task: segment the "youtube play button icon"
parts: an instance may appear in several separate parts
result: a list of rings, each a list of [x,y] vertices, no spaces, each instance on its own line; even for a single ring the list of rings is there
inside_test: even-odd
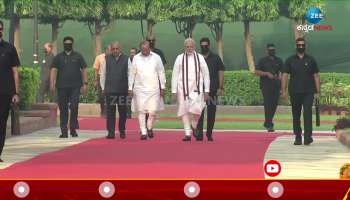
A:
[[[279,175],[281,171],[281,165],[278,161],[274,160],[270,160],[266,162],[264,168],[265,174],[266,174],[271,177],[275,177]]]

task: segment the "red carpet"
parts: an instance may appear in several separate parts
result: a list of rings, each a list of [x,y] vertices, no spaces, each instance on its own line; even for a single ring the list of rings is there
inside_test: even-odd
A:
[[[106,120],[105,118],[95,117],[82,117],[84,118],[79,118],[79,126],[81,130],[106,130]],[[126,129],[129,130],[139,130],[139,127],[137,119],[128,119],[126,125]],[[118,118],[116,121],[116,130],[118,130]]]
[[[122,141],[119,138],[115,140],[99,139],[95,139],[54,152],[43,154],[30,160],[20,163],[15,164],[3,170],[0,170],[0,178],[264,178],[263,165],[264,154],[269,145],[279,134],[253,133],[216,133],[214,143],[192,141],[189,143],[182,142],[183,132],[155,132],[156,136],[153,140],[141,141],[138,134],[127,134],[126,140]]]

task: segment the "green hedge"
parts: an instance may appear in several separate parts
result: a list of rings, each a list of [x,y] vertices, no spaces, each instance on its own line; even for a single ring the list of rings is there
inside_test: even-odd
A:
[[[259,78],[250,72],[248,71],[227,71],[225,74],[225,96],[220,98],[220,104],[229,105],[263,105],[263,100],[259,86]],[[322,89],[321,104],[343,106],[350,107],[350,74],[336,73],[322,73],[321,75]],[[89,89],[87,94],[81,97],[81,102],[86,103],[93,103],[97,102],[97,92],[93,86],[93,68],[88,68],[89,76]],[[167,88],[165,101],[169,105],[171,101],[170,87],[171,89],[171,70],[167,70],[166,74],[167,82]],[[281,101],[280,104],[288,104],[285,102]]]
[[[340,73],[322,73],[321,76],[321,94],[320,103],[326,105],[335,105],[341,107],[350,107],[350,74]]]
[[[20,86],[20,94],[21,98],[20,105],[20,109],[30,109],[31,106],[36,100],[37,95],[39,87],[40,80],[40,76],[39,71],[37,68],[29,67],[21,67],[19,68]]]
[[[88,67],[88,90],[86,94],[85,95],[81,95],[80,102],[83,103],[96,103],[98,99],[98,95],[97,91],[94,86],[94,70],[91,66],[89,69]]]

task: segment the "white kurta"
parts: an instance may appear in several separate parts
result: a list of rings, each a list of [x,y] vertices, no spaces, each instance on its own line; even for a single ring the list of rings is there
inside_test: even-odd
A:
[[[177,56],[173,69],[172,78],[172,94],[176,93],[178,98],[178,116],[182,116],[187,113],[191,113],[193,114],[200,115],[205,106],[204,95],[205,92],[209,93],[210,85],[210,80],[208,67],[204,58],[201,54],[197,54],[199,58],[200,66],[200,72],[199,80],[199,89],[200,93],[198,95],[197,88],[196,78],[195,57],[193,52],[192,54],[188,54],[188,75],[186,78],[186,72],[182,73],[183,58],[184,54],[181,54]],[[188,97],[184,98],[185,93],[187,93],[188,93]],[[186,58],[184,63],[186,66]],[[184,94],[184,85],[185,87],[185,92]],[[188,91],[186,90],[188,85]],[[203,87],[204,85],[204,91],[203,93]],[[188,82],[185,80],[188,79]]]
[[[102,60],[101,60],[99,72],[100,78],[100,85],[102,90],[104,90],[105,86],[106,76],[106,60],[104,59]]]
[[[164,103],[163,99],[160,95],[160,88],[165,89],[166,80],[165,75],[164,67],[161,60],[160,56],[152,52],[149,54],[151,55],[145,56],[140,53],[134,56],[133,60],[129,69],[129,90],[133,90],[132,109],[133,112],[154,112],[164,110]]]

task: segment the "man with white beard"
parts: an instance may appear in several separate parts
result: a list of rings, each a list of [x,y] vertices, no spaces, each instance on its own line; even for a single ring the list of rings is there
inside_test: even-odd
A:
[[[165,93],[165,87],[166,81],[164,67],[161,60],[160,56],[153,52],[151,52],[150,45],[149,41],[145,41],[141,43],[141,52],[134,56],[134,57],[129,70],[129,95],[133,97],[132,100],[132,112],[138,112],[138,116],[141,133],[141,140],[147,140],[147,134],[149,138],[153,138],[153,130],[152,130],[156,115],[156,112],[164,109],[163,97]],[[146,114],[150,114],[146,124]]]
[[[182,118],[183,124],[184,124],[185,134],[183,141],[191,141],[191,131],[194,135],[196,133],[195,129],[196,129],[199,117],[206,104],[204,103],[208,100],[210,87],[210,83],[209,72],[208,67],[203,56],[195,51],[195,41],[191,38],[187,38],[184,43],[185,48],[185,52],[177,56],[174,66],[172,76],[172,99],[175,104],[176,100],[178,103],[178,111],[177,115]]]

